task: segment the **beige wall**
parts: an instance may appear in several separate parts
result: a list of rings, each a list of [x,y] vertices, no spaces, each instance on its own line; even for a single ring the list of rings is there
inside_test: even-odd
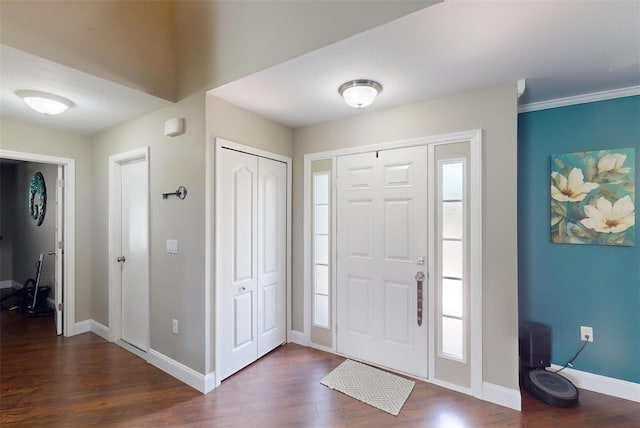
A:
[[[91,319],[91,255],[92,251],[91,230],[91,217],[93,212],[91,200],[93,177],[91,166],[91,161],[92,148],[88,137],[63,131],[37,126],[4,118],[0,120],[0,149],[8,150],[75,159],[76,163],[76,257],[75,276],[76,286],[75,295],[76,303],[75,314],[76,322]]]
[[[354,117],[294,130],[293,217],[293,287],[293,329],[303,331],[303,264],[302,255],[303,207],[303,156],[308,153],[478,129],[483,129],[483,183],[484,189],[483,206],[483,381],[518,390],[518,313],[517,290],[517,214],[516,210],[517,188],[517,104],[516,85],[514,83],[416,103],[386,110],[368,113],[364,111]]]
[[[0,40],[4,44],[50,60],[139,90],[169,100],[175,100],[176,69],[175,60],[175,40],[173,20],[173,3],[166,1],[45,1],[1,0],[0,5]]]
[[[210,89],[254,73],[390,21],[440,1],[435,0],[369,1],[294,1],[182,1],[175,4],[178,83],[178,99],[201,89]]]
[[[144,146],[149,146],[150,195],[150,348],[163,354],[201,373],[205,370],[204,325],[204,304],[205,164],[205,94],[199,92],[171,106],[127,122],[93,137],[93,173],[95,177],[93,193],[94,220],[92,226],[94,275],[93,282],[92,319],[108,326],[108,216],[109,156]],[[164,122],[173,117],[186,118],[186,133],[173,138],[164,136]],[[174,191],[181,185],[187,188],[188,194],[184,201],[173,197],[163,201],[161,194]],[[166,239],[177,239],[179,244],[179,254],[167,254]],[[172,333],[172,319],[178,319],[180,327],[178,335]]]

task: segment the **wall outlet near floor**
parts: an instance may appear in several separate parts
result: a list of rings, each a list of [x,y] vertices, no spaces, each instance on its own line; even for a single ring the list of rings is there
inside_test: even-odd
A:
[[[177,319],[173,319],[172,322],[172,331],[174,334],[178,334],[179,332],[179,328],[178,321]]]
[[[586,341],[593,342],[593,328],[588,326],[580,326],[580,337],[582,341]],[[588,336],[588,340],[587,338],[586,336]]]

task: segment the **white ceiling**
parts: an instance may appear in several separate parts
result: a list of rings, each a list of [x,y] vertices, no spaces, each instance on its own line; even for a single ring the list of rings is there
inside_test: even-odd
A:
[[[640,85],[640,1],[617,2],[531,1],[446,1],[261,72],[214,89],[209,92],[230,102],[294,128],[360,113],[345,104],[336,91],[344,81],[365,78],[374,79],[383,85],[383,91],[369,111],[526,78],[527,88],[519,103],[530,103]]]
[[[266,70],[212,90],[214,95],[291,127],[304,126],[360,113],[347,106],[336,92],[339,85],[348,80],[366,78],[377,80],[385,87],[377,101],[365,111],[375,110],[526,78],[528,87],[519,102],[528,103],[640,85],[640,2],[538,1],[477,1],[449,0]],[[2,115],[25,121],[91,135],[145,113],[167,106],[170,102],[0,44],[0,107]],[[77,105],[60,116],[53,117],[33,112],[14,94],[17,89],[44,90],[70,99]]]
[[[3,116],[35,124],[64,129],[81,134],[92,135],[125,121],[151,111],[157,110],[172,103],[142,92],[50,61],[4,45],[0,45],[0,110]],[[40,114],[31,109],[14,92],[21,89],[38,90],[62,96],[74,102],[75,106],[63,114],[56,116]]]

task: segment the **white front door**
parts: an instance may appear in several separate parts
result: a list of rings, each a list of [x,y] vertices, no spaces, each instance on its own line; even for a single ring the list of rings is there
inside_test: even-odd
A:
[[[149,288],[147,259],[148,227],[147,200],[147,171],[146,160],[137,160],[122,164],[121,235],[121,242],[122,248],[121,255],[125,260],[121,262],[122,318],[122,340],[144,351],[148,350],[149,320]]]
[[[338,157],[337,163],[337,349],[339,353],[419,377],[427,377],[428,361],[428,331],[426,310],[427,280],[423,281],[425,301],[421,304],[421,314],[418,305],[418,287],[415,277],[418,271],[426,271],[427,241],[427,147],[421,146]]]
[[[220,379],[224,379],[286,341],[286,164],[233,150],[223,149],[217,153],[222,157],[218,175],[222,191],[218,198],[218,213],[222,227],[218,232],[222,250],[220,255],[222,329],[221,370]]]

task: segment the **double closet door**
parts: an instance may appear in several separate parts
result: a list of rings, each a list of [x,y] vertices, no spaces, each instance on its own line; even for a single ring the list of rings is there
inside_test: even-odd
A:
[[[221,275],[220,289],[222,325],[217,328],[221,335],[221,368],[220,379],[224,379],[253,362],[286,341],[286,312],[287,232],[286,228],[287,208],[287,167],[286,163],[224,148],[217,153],[221,157],[219,165],[220,194],[218,198],[221,230],[217,231],[222,244],[219,256]]]

